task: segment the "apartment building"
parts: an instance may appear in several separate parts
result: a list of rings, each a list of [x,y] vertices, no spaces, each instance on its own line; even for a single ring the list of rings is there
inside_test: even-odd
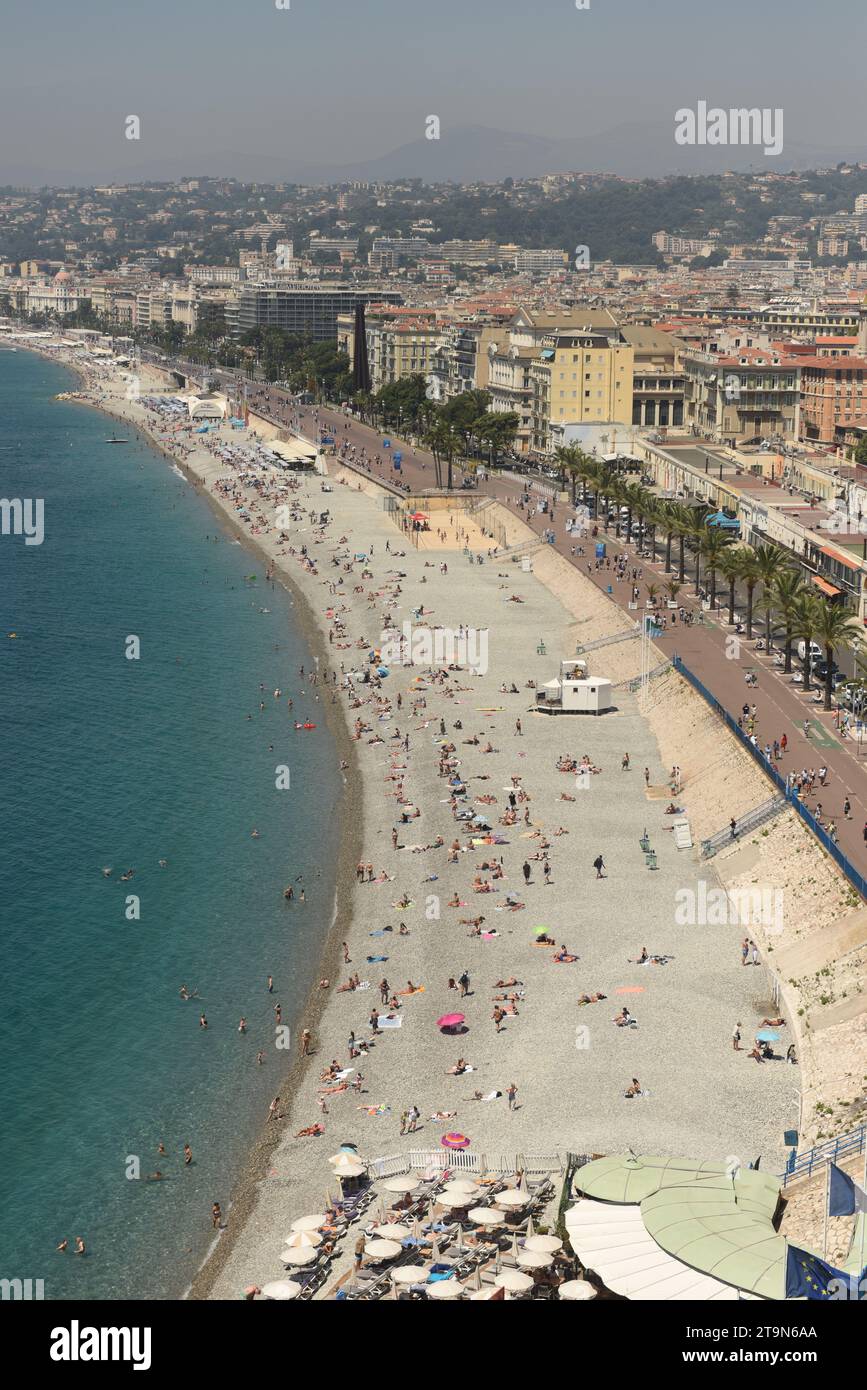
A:
[[[631,424],[634,351],[619,329],[552,334],[543,341],[541,351],[530,367],[533,392],[531,435],[532,448],[542,452],[550,451],[552,429],[559,431],[568,424]]]
[[[818,356],[799,358],[801,370],[801,429],[804,440],[832,444],[839,442],[842,432],[854,426],[867,426],[867,356],[854,356],[835,359]]]
[[[260,327],[277,327],[294,334],[309,336],[318,342],[336,338],[338,315],[354,315],[356,304],[403,303],[402,296],[394,291],[375,289],[361,289],[345,284],[323,284],[313,281],[295,281],[273,286],[238,286],[226,307],[226,323],[231,334],[236,337]]]
[[[685,423],[701,436],[733,446],[778,437],[797,439],[800,425],[800,359],[772,351],[744,348],[736,355],[726,355],[690,349],[684,352],[682,359],[685,376]]]

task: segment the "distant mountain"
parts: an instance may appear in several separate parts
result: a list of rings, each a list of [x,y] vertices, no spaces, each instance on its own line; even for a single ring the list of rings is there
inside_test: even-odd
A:
[[[386,180],[417,176],[429,182],[454,181],[464,183],[539,176],[546,173],[571,171],[611,173],[630,178],[655,178],[673,174],[704,174],[775,170],[784,171],[831,166],[845,159],[867,159],[867,149],[832,150],[786,142],[779,158],[765,157],[761,148],[738,146],[678,146],[674,138],[674,117],[670,124],[629,122],[597,135],[568,138],[553,138],[494,130],[480,126],[442,128],[440,140],[418,139],[377,158],[348,165],[310,165],[293,171],[291,177],[302,182],[340,182],[352,179]]]
[[[673,174],[685,175],[802,170],[834,166],[844,160],[867,160],[867,146],[830,149],[786,140],[780,157],[765,157],[761,148],[746,146],[679,146],[674,141],[674,112],[670,123],[625,123],[596,135],[560,138],[501,131],[478,125],[450,128],[445,122],[438,140],[419,138],[371,159],[344,164],[314,163],[294,164],[278,156],[237,152],[164,158],[136,164],[132,160],[105,171],[34,169],[0,164],[0,184],[89,186],[106,182],[171,181],[186,175],[234,177],[249,181],[316,183],[337,183],[352,180],[388,181],[408,177],[422,178],[425,182],[499,182],[507,177],[533,177],[556,172],[612,173],[627,178],[658,178]]]

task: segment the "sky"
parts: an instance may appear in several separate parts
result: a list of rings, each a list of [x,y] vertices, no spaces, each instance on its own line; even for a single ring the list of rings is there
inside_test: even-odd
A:
[[[319,163],[343,164],[378,156],[424,136],[426,116],[437,114],[445,131],[475,124],[525,134],[592,135],[629,122],[671,122],[674,109],[705,99],[710,105],[784,108],[787,140],[827,149],[867,143],[867,91],[862,68],[867,45],[867,2],[858,0],[589,0],[589,10],[577,10],[575,0],[150,0],[131,5],[112,0],[41,0],[36,7],[0,0],[5,75],[0,94],[0,178],[57,181],[57,175],[135,178],[138,169],[217,173],[239,155],[267,156],[288,167]],[[136,114],[142,124],[139,141],[125,139],[125,119]]]

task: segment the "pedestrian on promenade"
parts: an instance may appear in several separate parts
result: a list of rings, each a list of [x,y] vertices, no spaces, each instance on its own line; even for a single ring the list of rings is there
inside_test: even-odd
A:
[[[809,720],[804,719],[803,724],[803,730],[804,736],[807,740],[809,737]]]
[[[848,796],[844,799],[843,810],[844,818],[851,819],[851,805]]]
[[[780,742],[780,746],[782,754],[785,755],[787,748],[787,734],[784,732],[781,737]]]

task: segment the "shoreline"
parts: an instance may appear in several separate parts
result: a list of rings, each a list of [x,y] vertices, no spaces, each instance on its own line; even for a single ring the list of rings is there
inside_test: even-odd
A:
[[[252,1148],[249,1159],[233,1189],[231,1202],[228,1209],[230,1216],[229,1225],[210,1249],[195,1277],[183,1296],[195,1300],[208,1297],[227,1298],[237,1297],[239,1287],[253,1277],[256,1268],[260,1269],[265,1262],[275,1263],[277,1252],[273,1211],[275,1206],[280,1210],[284,1203],[283,1193],[276,1193],[265,1180],[274,1173],[268,1174],[269,1163],[285,1144],[290,1146],[289,1165],[291,1176],[289,1182],[291,1186],[304,1186],[309,1175],[303,1169],[315,1162],[310,1150],[311,1141],[307,1141],[302,1157],[297,1144],[290,1145],[289,1125],[296,1117],[296,1110],[303,1101],[303,1093],[309,1079],[309,1067],[300,1064],[300,1059],[289,1071],[286,1084],[292,1085],[291,1101],[287,1104],[280,1125],[263,1126]],[[341,800],[343,815],[341,827],[339,861],[335,881],[335,912],[332,926],[323,945],[322,966],[323,971],[335,985],[341,967],[339,951],[339,942],[341,935],[349,939],[354,955],[359,943],[356,937],[360,934],[362,942],[366,934],[361,931],[362,923],[356,924],[355,915],[363,918],[364,908],[360,906],[361,895],[355,890],[352,878],[352,864],[369,828],[382,832],[386,827],[377,824],[377,815],[365,815],[365,796],[373,794],[374,773],[366,766],[362,777],[360,753],[362,746],[356,746],[356,740],[349,736],[349,711],[342,708],[338,716],[336,711],[330,711],[336,717],[338,734],[342,729],[348,751],[339,755],[350,763],[348,773],[352,780],[352,788],[347,777],[344,790],[346,794]],[[210,470],[205,466],[201,472],[192,467],[185,456],[172,454],[163,441],[155,438],[148,429],[145,423],[132,414],[120,413],[99,402],[84,401],[83,404],[92,404],[105,414],[134,425],[148,440],[151,446],[159,450],[171,463],[179,468],[187,480],[200,491],[207,495],[221,524],[225,522],[227,530],[247,547],[250,552],[263,559],[273,568],[273,577],[280,580],[286,590],[292,594],[293,598],[303,600],[297,604],[297,610],[301,617],[301,632],[310,649],[321,657],[323,652],[328,653],[324,630],[318,617],[315,598],[308,590],[309,578],[305,575],[303,579],[297,581],[288,564],[288,555],[284,560],[281,556],[273,554],[241,525],[231,513],[231,500],[212,495],[213,476],[209,476]],[[617,610],[613,608],[609,601],[599,596],[594,600],[588,593],[590,587],[581,576],[563,572],[564,566],[554,564],[554,559],[544,549],[536,558],[533,568],[535,573],[533,579],[524,582],[537,585],[546,592],[543,607],[549,621],[555,606],[560,616],[554,631],[558,634],[552,643],[550,621],[546,622],[549,648],[554,654],[566,638],[566,634],[579,626],[590,625],[591,633],[596,631],[594,624],[600,624],[608,630],[616,620],[615,615]],[[331,477],[335,487],[334,508],[339,513],[341,509],[337,504],[339,494],[362,494],[367,503],[360,502],[351,514],[357,519],[359,526],[370,527],[368,532],[358,531],[359,549],[361,540],[369,541],[374,528],[374,512],[378,524],[386,519],[386,515],[373,505],[373,499],[381,496],[382,490],[375,479],[356,474],[347,479],[347,471],[342,468],[339,460],[331,460]],[[329,1013],[328,1004],[332,999],[334,1013],[343,1006],[334,996],[335,990],[321,991],[314,986],[305,1010],[305,1026],[310,1026],[314,1031],[317,1044],[312,1058],[318,1065],[318,1055],[326,1045],[329,1049],[327,1056],[331,1056],[331,1047],[339,1044],[326,1043],[320,1048],[319,1041],[320,1024]],[[654,728],[655,720],[648,717],[648,711],[640,711],[643,732],[649,734],[653,749],[652,754],[648,744],[645,756],[654,768],[655,777],[664,776],[664,767],[659,768],[660,760],[666,767],[672,758],[663,749],[668,740],[664,734],[674,732],[664,726]],[[697,1149],[702,1142],[718,1147],[716,1132],[710,1128],[701,1128],[704,1121],[712,1125],[712,1117],[706,1117],[693,1107],[687,1091],[684,1103],[683,1122],[691,1137],[690,1142],[694,1143]],[[705,978],[705,974],[694,960],[691,967],[694,973],[690,983],[690,990],[696,994],[696,1004],[703,998],[708,1009],[712,1001],[716,1002],[717,984],[716,979]],[[586,1138],[587,1121],[583,1116],[578,1128],[573,1125],[570,1135],[575,1133],[575,1143],[582,1144],[586,1141],[592,1148],[594,1139],[597,1146],[604,1141],[601,1136],[609,1122],[609,1116],[594,1114],[590,1128],[596,1127],[597,1133],[590,1139]],[[732,1113],[732,1124],[749,1124],[751,1118],[757,1132],[762,1123],[767,1124],[768,1118],[759,1107],[751,1114],[751,1101],[745,1096],[743,1102],[736,1102],[736,1111]],[[634,674],[628,667],[635,657],[631,644],[615,649],[616,661],[613,654],[608,654],[607,661],[612,669],[607,673],[616,677]],[[699,874],[705,874],[718,882],[727,875],[718,873],[716,864],[693,864],[689,869],[685,859],[682,863],[681,874],[686,873],[687,877],[677,880],[682,883]],[[436,806],[430,804],[430,798],[433,794],[431,788],[440,785],[428,779],[421,788],[421,795],[415,798],[420,804],[424,801],[426,811],[436,810]],[[412,1073],[403,1081],[410,1080],[414,1089],[418,1089],[420,1097],[424,1103],[424,1088],[429,1079],[425,1058],[424,1074],[417,1076]],[[401,1146],[394,1140],[384,1136],[371,1141],[382,1145],[372,1152],[381,1154],[397,1151]],[[321,1203],[322,1184],[327,1185],[328,1175],[317,1180],[311,1200],[315,1203],[307,1210],[316,1210]],[[723,966],[719,983],[723,997],[732,989],[731,973]],[[431,591],[417,591],[414,586],[417,581],[411,576],[405,580],[406,593],[402,602],[407,605],[411,594],[427,594]],[[511,630],[509,620],[498,612],[496,633],[504,632],[508,644]],[[265,1230],[260,1222],[257,1230],[256,1219],[260,1202],[262,1209],[268,1209],[272,1218]],[[772,1000],[763,992],[754,997],[756,1004],[760,1005],[759,1012],[769,1011]],[[644,915],[648,918],[647,932],[649,936],[654,931],[654,903],[649,901]],[[694,811],[698,809],[694,801],[695,796],[701,803],[704,799],[704,793],[697,785],[694,791],[687,790],[686,794]],[[359,1124],[356,1118],[341,1118],[339,1124],[354,1133]],[[624,697],[619,714],[632,718],[632,701]],[[393,544],[396,538],[399,545],[406,542],[393,523],[388,522]],[[461,558],[453,552],[447,556],[430,554],[430,560],[448,558],[450,566]],[[419,566],[425,554],[416,552],[414,566],[408,558],[405,565],[409,571]],[[771,1094],[766,1103],[768,1112],[775,1110],[780,1101]],[[739,985],[735,987],[742,997],[745,979],[752,980],[752,971],[745,976],[741,976]],[[598,987],[599,983],[605,983],[604,975],[602,979],[583,979],[585,986]],[[575,929],[568,918],[566,925],[558,926],[554,930],[571,932]],[[737,1004],[736,1016],[740,1017],[749,1006],[742,1001]],[[631,735],[617,734],[617,739],[623,738],[625,746],[630,746],[625,740],[636,737],[634,730]],[[518,708],[517,704],[513,708],[514,713],[524,713],[527,704],[523,701]],[[693,707],[693,716],[701,707],[685,696],[688,705]],[[484,571],[485,581],[490,585],[489,571],[495,567],[489,564]],[[507,578],[517,585],[520,581],[520,575],[499,576]],[[725,1007],[731,1007],[740,996],[734,993]],[[636,1145],[644,1142],[640,1134],[635,1137],[630,1129],[630,1139],[635,1138]],[[540,663],[524,662],[523,670],[532,665],[533,672]],[[527,609],[527,618],[533,631],[531,611],[535,614],[536,610]],[[323,568],[316,582],[322,583],[327,572]],[[585,735],[583,731],[577,738],[580,746],[584,746]],[[459,948],[463,956],[465,952],[470,960],[469,949],[464,945]],[[347,924],[338,933],[337,926],[345,917]],[[621,1141],[623,1134],[617,1133],[615,1139],[606,1141],[617,1143]],[[596,729],[590,734],[589,729],[586,738],[596,740]],[[534,776],[544,778],[544,773],[534,768]],[[259,509],[255,507],[257,524],[262,518]],[[514,1065],[519,1078],[527,1076],[526,1072],[517,1072],[518,1064]],[[688,1073],[684,1072],[683,1086],[688,1086]],[[547,1121],[544,1116],[540,1118],[543,1133]],[[454,956],[451,964],[462,964],[458,957]],[[496,1079],[499,1083],[506,1077],[503,1071]],[[376,805],[376,810],[381,809],[382,792],[379,792],[380,803]],[[328,1122],[328,1128],[339,1123],[336,1119]],[[396,869],[396,873],[400,872],[391,859],[388,866]],[[758,976],[755,980],[761,992],[763,988]],[[657,1150],[650,1145],[644,1150],[650,1153]],[[796,1073],[802,1084],[805,1079],[804,1074]],[[535,1132],[528,1142],[532,1145],[536,1141]],[[357,900],[359,905],[356,915],[352,910]],[[530,1029],[530,1023],[522,1023],[521,1028]],[[223,1278],[229,1266],[236,1266],[227,1272],[229,1278]],[[385,532],[377,532],[377,543]],[[431,1142],[427,1139],[421,1139],[422,1146]],[[672,1130],[672,1144],[678,1144]],[[426,825],[424,833],[429,833],[432,827]],[[547,1147],[557,1147],[556,1139]],[[644,935],[644,924],[637,929]],[[380,1121],[373,1121],[374,1128],[378,1128]],[[715,817],[720,813],[710,810],[710,814]],[[348,1031],[348,1025],[342,1022],[341,1027]],[[345,591],[343,596],[347,601],[350,595]],[[441,881],[441,891],[445,889],[446,883]],[[346,529],[348,524],[345,520],[340,523]],[[491,948],[484,948],[488,955],[492,953]],[[417,1098],[413,1095],[407,1095],[406,1100]],[[441,609],[436,609],[438,623]],[[674,754],[679,756],[680,750],[675,747]],[[314,1194],[317,1190],[321,1194],[318,1200]],[[431,602],[435,601],[434,593],[430,593]],[[750,1073],[750,1089],[752,1089],[752,1071]],[[472,1046],[479,1047],[479,1041],[474,1041]],[[361,1121],[362,1125],[370,1126],[370,1122]],[[336,532],[327,539],[335,540]],[[369,845],[367,858],[372,857]],[[420,934],[414,926],[413,935]],[[531,1072],[531,1082],[537,1078]],[[608,755],[610,760],[612,750],[608,748]],[[675,992],[675,1003],[680,997]],[[489,727],[494,727],[494,721],[490,721]],[[600,731],[606,726],[600,722]],[[654,1121],[649,1127],[653,1133]],[[570,616],[577,620],[569,623]],[[661,924],[657,915],[656,926]],[[512,1067],[512,1063],[507,1061],[506,1066]],[[353,627],[352,636],[358,631]],[[350,844],[357,846],[350,851]],[[564,1142],[561,1138],[560,1144],[561,1150]],[[645,1120],[643,1112],[639,1119]],[[252,1256],[257,1258],[254,1266]],[[474,607],[471,616],[476,616]],[[354,611],[352,616],[357,617],[358,613]],[[565,742],[570,742],[572,738],[568,737]],[[449,883],[454,882],[446,875]],[[377,849],[377,854],[382,853],[381,849]],[[579,939],[578,946],[584,945]],[[415,968],[413,964],[413,973],[415,979]],[[555,720],[561,729],[562,724]],[[699,768],[699,781],[702,772]],[[462,756],[471,757],[465,754],[461,751]],[[695,779],[688,777],[690,783]],[[347,1001],[353,997],[348,994]],[[407,1043],[410,1053],[412,1047]],[[381,1126],[389,1132],[386,1125]],[[277,1220],[285,1219],[280,1215]],[[377,574],[382,575],[378,567]],[[648,1020],[652,1028],[652,1019]],[[222,1280],[222,1289],[218,1289]],[[349,535],[353,534],[350,526]],[[351,819],[346,822],[346,815]],[[647,816],[651,814],[648,807]],[[394,970],[401,969],[395,965]],[[735,971],[737,977],[741,972]],[[544,1043],[547,1047],[547,1036]],[[308,1165],[308,1154],[311,1161]],[[500,588],[508,587],[500,584]],[[586,635],[582,630],[582,638]],[[618,834],[622,832],[618,826]],[[353,610],[358,606],[353,604]],[[545,1143],[544,1137],[540,1142]],[[508,935],[515,935],[510,931]]]
[[[340,703],[324,705],[323,713],[341,761],[348,762],[339,808],[338,857],[335,867],[332,919],[322,948],[316,973],[333,980],[340,966],[340,917],[349,913],[352,895],[353,866],[359,856],[364,833],[363,802],[356,745],[350,737],[346,710]],[[276,566],[262,545],[240,525],[183,454],[175,454],[148,428],[146,419],[95,400],[68,400],[64,404],[81,405],[127,426],[132,425],[153,449],[181,471],[188,484],[207,501],[220,526],[268,569],[273,567],[273,580],[292,597],[300,635],[315,662],[328,663],[328,647],[308,596],[286,568]],[[228,1224],[209,1248],[190,1283],[176,1295],[178,1300],[205,1300],[228,1260],[253,1208],[259,1183],[266,1177],[267,1166],[293,1120],[293,1102],[288,1103],[276,1125],[263,1121],[239,1172],[234,1179],[225,1209]],[[296,1056],[277,1082],[281,1094],[296,1095],[316,1056]],[[301,1012],[305,1025],[315,1031],[321,1022],[328,1000],[327,993],[313,983]],[[83,366],[32,346],[21,349],[71,370],[85,391],[93,389]],[[151,368],[156,377],[166,375]]]

